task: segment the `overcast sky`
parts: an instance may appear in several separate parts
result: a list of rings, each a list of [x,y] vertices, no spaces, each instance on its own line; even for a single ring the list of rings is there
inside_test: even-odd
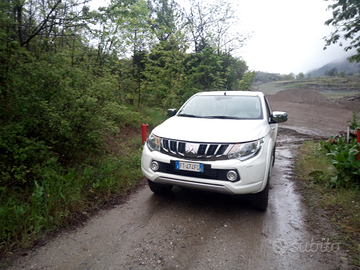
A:
[[[292,73],[297,74],[301,72],[305,73],[313,69],[318,68],[332,61],[350,56],[338,45],[333,45],[324,52],[323,48],[325,44],[323,37],[329,35],[332,29],[328,26],[324,25],[324,22],[332,17],[332,12],[326,9],[330,2],[326,2],[322,0],[240,0],[233,0],[237,1],[240,12],[241,28],[253,33],[251,38],[247,45],[240,54],[252,70],[287,74]]]
[[[314,69],[319,68],[330,62],[348,57],[350,54],[345,52],[338,44],[332,45],[326,50],[322,50],[325,44],[323,37],[328,36],[331,32],[331,27],[324,25],[326,20],[332,17],[332,12],[326,9],[331,1],[313,0],[233,0],[241,22],[239,28],[240,33],[244,31],[252,34],[252,38],[248,41],[247,46],[237,53],[247,64],[251,70],[285,74],[293,73],[297,74],[301,72],[306,73]],[[91,3],[92,7],[104,6],[111,0],[93,0]]]

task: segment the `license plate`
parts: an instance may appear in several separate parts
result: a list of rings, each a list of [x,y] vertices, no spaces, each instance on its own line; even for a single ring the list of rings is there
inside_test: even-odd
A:
[[[176,161],[176,169],[181,170],[197,172],[204,172],[204,165],[200,163],[184,162],[180,161]]]

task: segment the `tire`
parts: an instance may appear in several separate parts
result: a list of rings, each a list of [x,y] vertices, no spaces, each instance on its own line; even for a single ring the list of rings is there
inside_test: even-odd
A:
[[[269,194],[269,182],[270,178],[268,175],[267,183],[263,191],[260,192],[256,194],[254,194],[254,199],[252,203],[253,208],[260,211],[266,211],[268,206]]]
[[[275,161],[276,157],[276,153],[275,155],[276,151],[276,143],[275,143],[273,151],[272,158],[273,159],[272,162],[272,166],[274,166]]]
[[[159,184],[152,181],[148,180],[148,184],[151,191],[156,194],[161,195],[165,195],[170,194],[173,186],[171,185],[169,185]]]

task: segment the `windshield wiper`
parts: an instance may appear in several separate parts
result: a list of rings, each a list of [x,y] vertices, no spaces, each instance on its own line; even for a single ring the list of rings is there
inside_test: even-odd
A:
[[[197,118],[201,118],[201,116],[194,115],[190,114],[188,114],[182,113],[184,114],[179,114],[176,116],[188,117]]]
[[[207,116],[203,118],[218,119],[239,119],[238,117],[228,116],[223,115],[221,116]]]

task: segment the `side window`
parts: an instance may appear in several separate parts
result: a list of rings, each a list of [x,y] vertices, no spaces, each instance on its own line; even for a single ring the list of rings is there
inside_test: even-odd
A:
[[[270,117],[272,113],[272,110],[269,103],[267,98],[265,97],[264,96],[266,108],[268,120],[270,123]]]

